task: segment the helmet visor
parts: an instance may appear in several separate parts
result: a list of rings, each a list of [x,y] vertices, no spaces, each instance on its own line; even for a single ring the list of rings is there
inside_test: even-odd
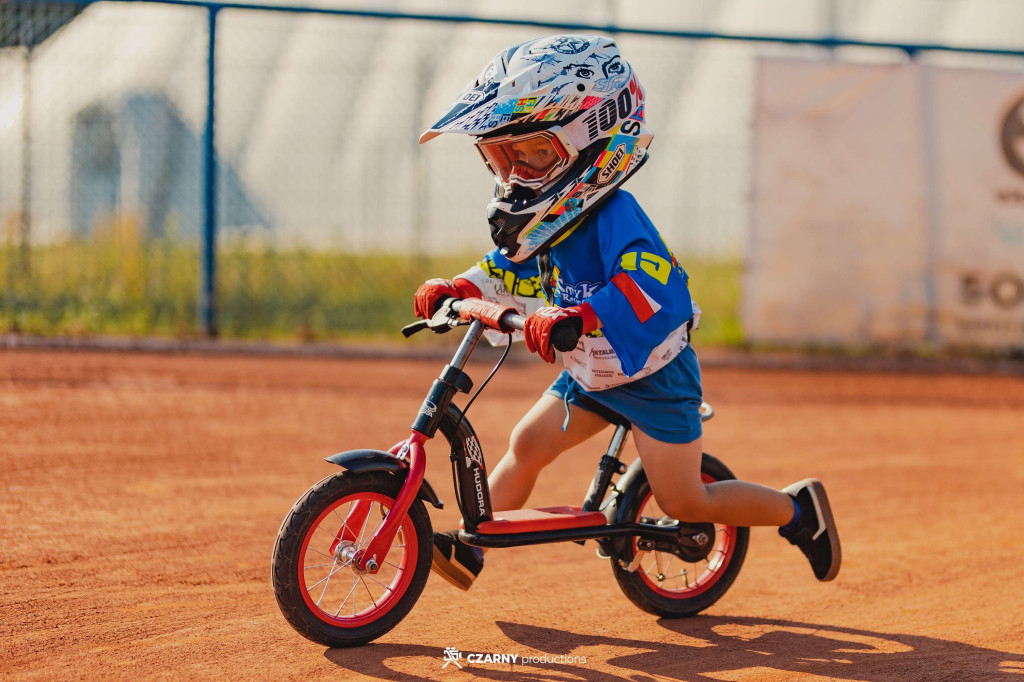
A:
[[[478,139],[476,145],[487,166],[501,184],[507,187],[514,184],[539,189],[558,176],[573,163],[578,153],[561,128],[556,127],[533,133]]]

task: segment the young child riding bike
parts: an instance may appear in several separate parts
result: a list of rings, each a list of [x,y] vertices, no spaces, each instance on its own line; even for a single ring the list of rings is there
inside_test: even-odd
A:
[[[513,430],[508,451],[488,478],[494,510],[518,510],[525,504],[541,470],[564,451],[588,439],[610,423],[604,416],[614,412],[628,419],[655,499],[665,514],[680,520],[744,526],[778,526],[780,534],[805,553],[819,581],[835,579],[841,564],[840,542],[824,487],[813,477],[779,490],[739,480],[702,483],[701,375],[689,335],[700,317],[688,291],[688,277],[636,201],[619,186],[644,164],[652,135],[645,122],[645,91],[611,38],[587,35],[560,35],[521,43],[499,53],[461,94],[447,113],[419,139],[421,144],[445,132],[470,135],[497,184],[487,209],[494,249],[472,268],[452,279],[432,279],[420,286],[415,295],[415,313],[427,319],[447,297],[478,297],[512,307],[529,316],[524,331],[527,348],[553,364],[552,331],[570,326],[583,335],[575,349],[562,355],[564,370]],[[433,569],[460,589],[468,589],[483,567],[483,551],[460,542],[457,530],[435,534]]]

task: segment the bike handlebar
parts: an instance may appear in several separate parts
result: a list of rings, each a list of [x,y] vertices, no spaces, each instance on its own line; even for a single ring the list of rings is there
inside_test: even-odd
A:
[[[474,299],[474,308],[478,307],[483,302],[493,314],[489,319],[482,319],[475,309],[469,314],[474,318],[493,328],[494,315],[501,313],[497,319],[499,331],[508,332],[515,330],[522,331],[525,326],[527,318],[512,311],[498,304]],[[576,330],[568,327],[557,327],[552,330],[551,339],[552,347],[561,352],[568,352],[576,348],[580,337]],[[459,312],[462,306],[462,300],[454,300],[452,304],[452,311]]]

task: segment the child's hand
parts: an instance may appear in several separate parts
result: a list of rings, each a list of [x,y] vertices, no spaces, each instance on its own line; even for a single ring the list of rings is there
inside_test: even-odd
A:
[[[579,336],[597,329],[600,323],[589,304],[583,303],[582,305],[568,308],[552,307],[541,308],[529,316],[524,327],[525,340],[528,350],[536,353],[545,361],[551,363],[555,361],[554,349],[551,343],[552,334],[557,327],[566,326],[574,329]]]
[[[450,280],[441,278],[435,278],[427,281],[419,287],[414,296],[414,312],[418,317],[426,319],[432,317],[440,303],[446,298],[477,298],[481,296],[480,290],[470,281],[463,279]]]

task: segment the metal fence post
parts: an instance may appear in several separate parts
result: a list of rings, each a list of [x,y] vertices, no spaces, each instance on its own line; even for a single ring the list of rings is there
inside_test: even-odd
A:
[[[32,63],[34,51],[31,39],[25,41],[23,64],[23,75],[24,81],[23,90],[21,144],[22,149],[21,170],[21,205],[20,216],[18,273],[24,285],[28,286],[31,273],[32,208],[32,155],[33,151],[32,120]]]
[[[218,336],[217,304],[216,287],[217,173],[215,146],[215,63],[216,25],[219,6],[211,5],[208,9],[207,106],[203,145],[203,190],[204,220],[201,238],[201,262],[199,312],[199,327],[210,339]]]

